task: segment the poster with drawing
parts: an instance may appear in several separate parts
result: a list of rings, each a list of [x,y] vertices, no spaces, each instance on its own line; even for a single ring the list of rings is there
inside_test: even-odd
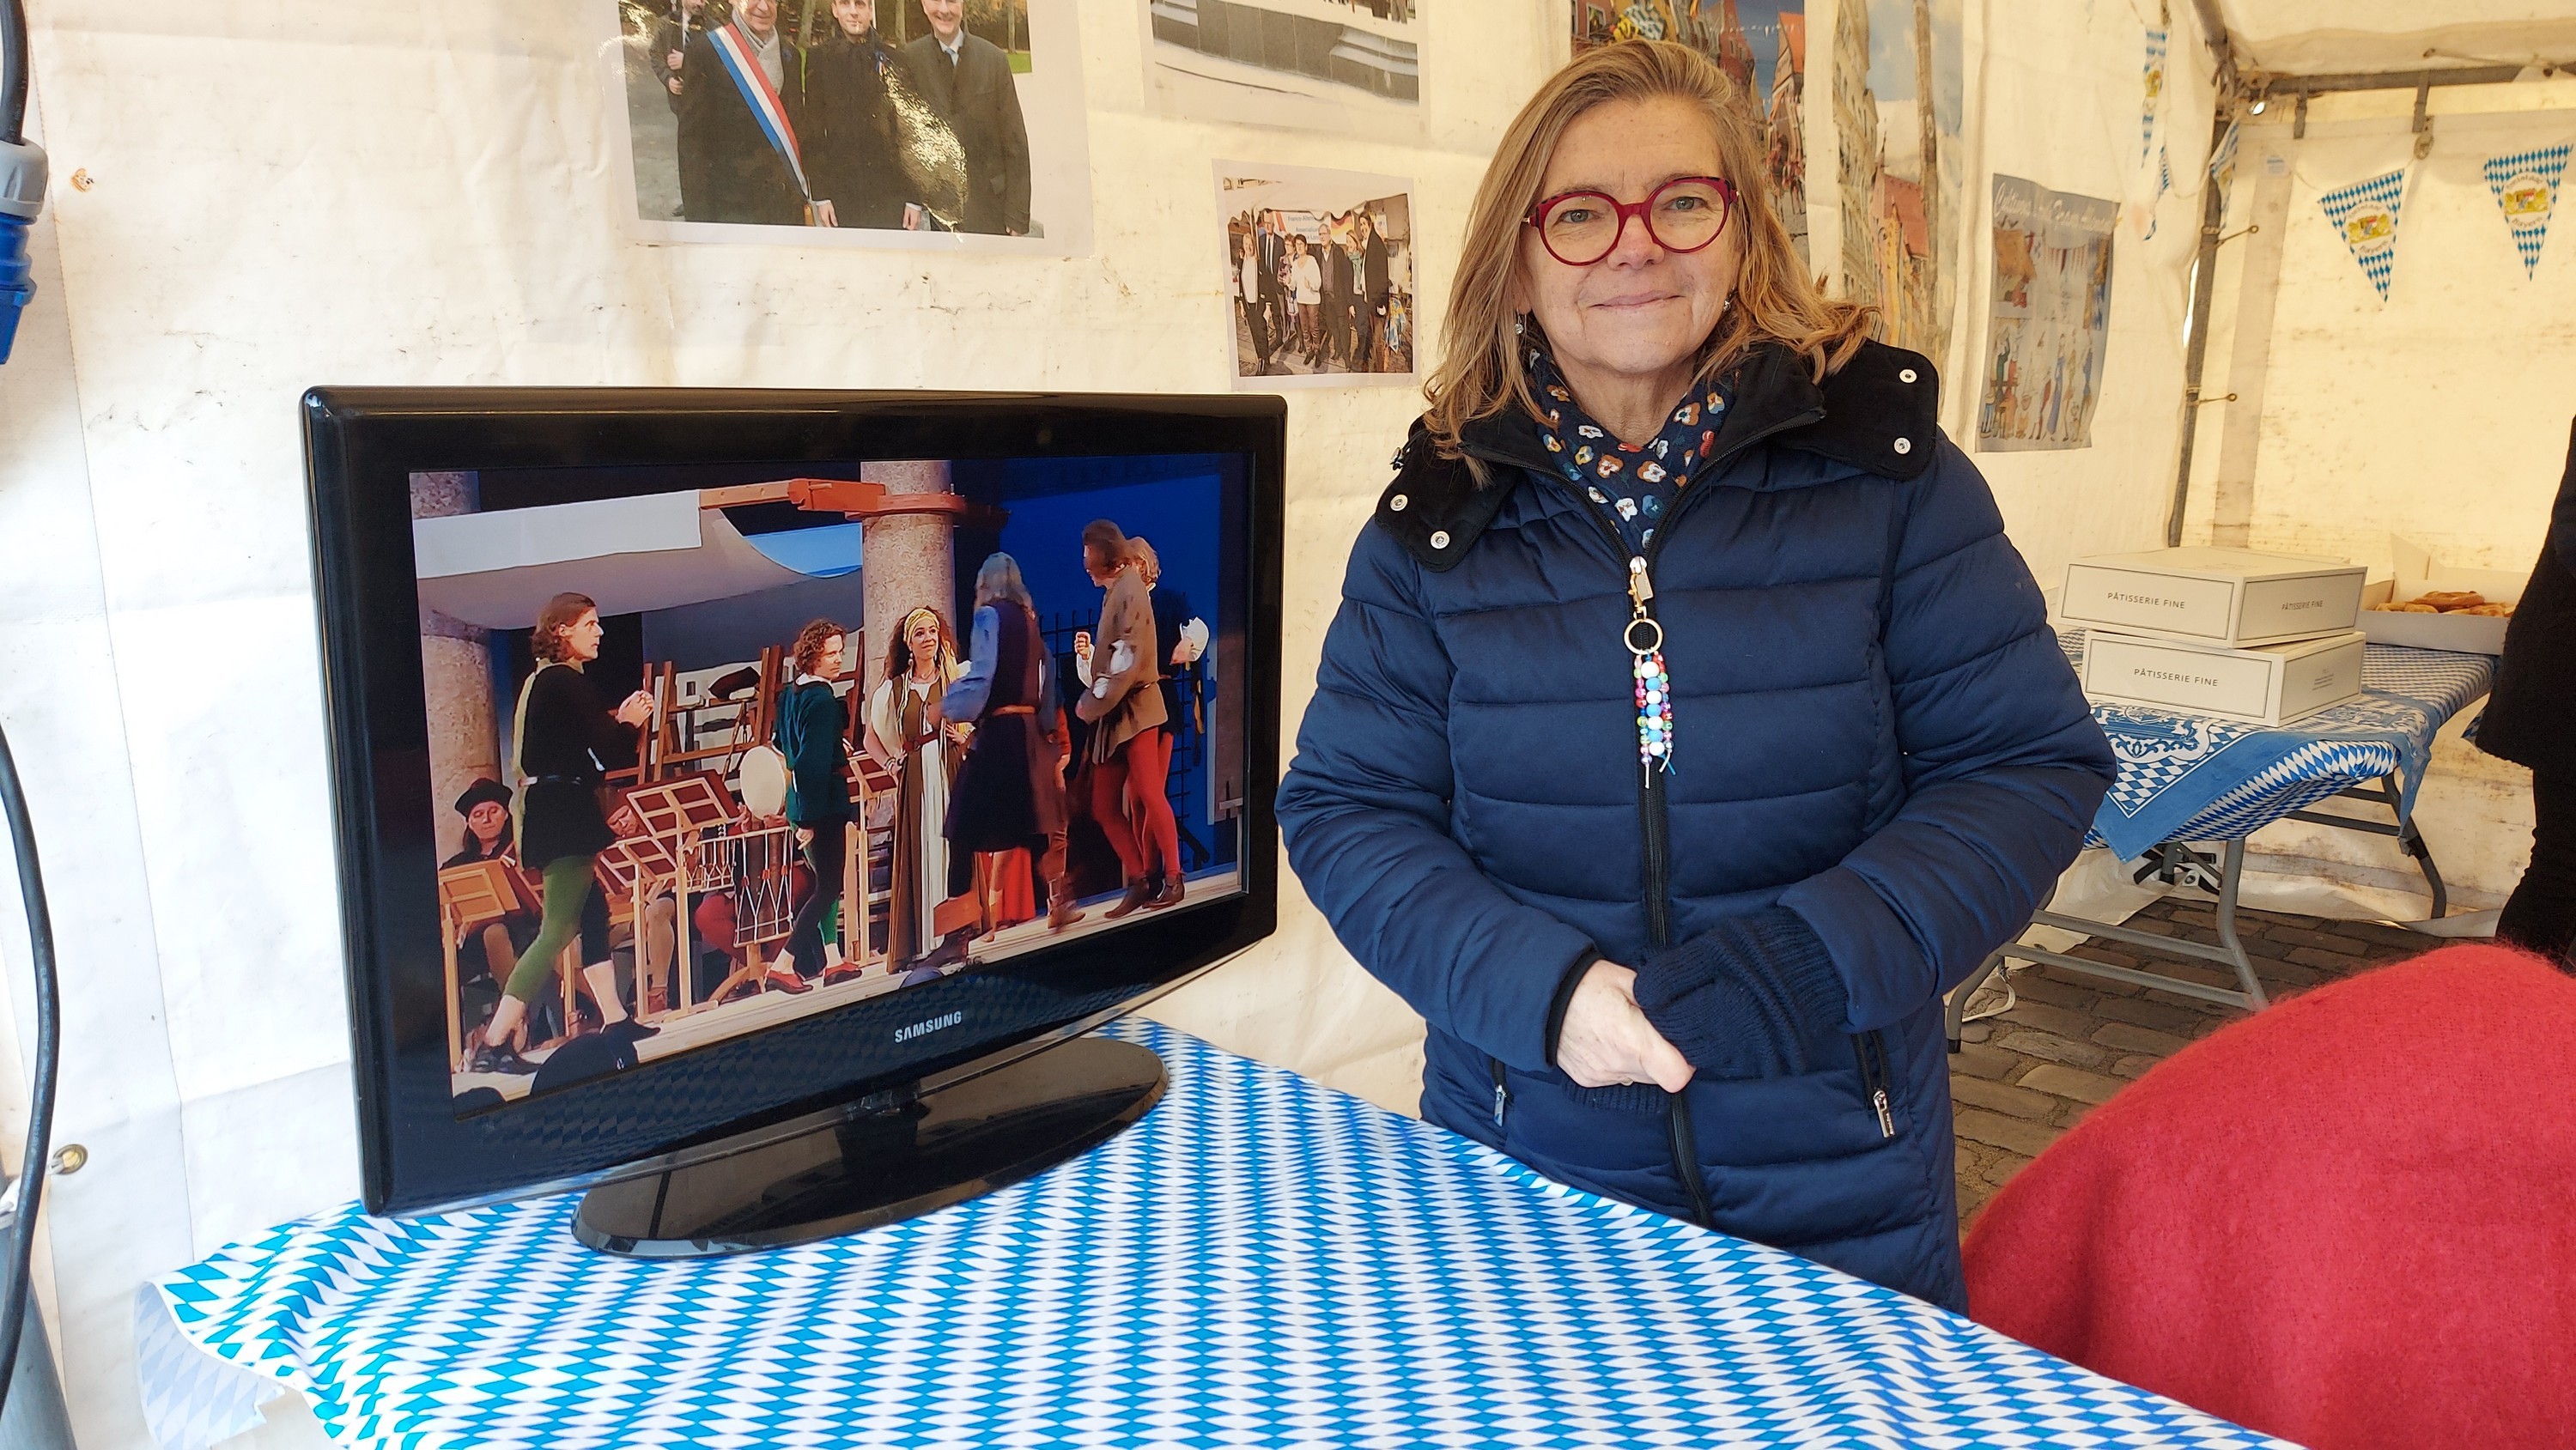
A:
[[[1090,244],[1089,170],[1073,0],[618,0],[610,103],[611,137],[623,136],[636,225],[647,239],[1083,254]]]
[[[1840,255],[1830,267],[1842,296],[1883,309],[1878,336],[1943,362],[1955,312],[1965,196],[1962,0],[1844,0],[1837,8],[1830,70],[1839,162]]]
[[[1625,38],[1662,39],[1689,45],[1714,59],[1739,88],[1761,127],[1767,186],[1802,261],[1808,257],[1805,130],[1803,119],[1806,14],[1803,0],[1633,0],[1623,5],[1601,0],[1570,0],[1572,50],[1576,54]]]
[[[2114,231],[2120,209],[2115,201],[2053,191],[2016,177],[1994,177],[1992,305],[1977,433],[1980,452],[2089,448],[2091,418],[2100,390],[2107,339]]]

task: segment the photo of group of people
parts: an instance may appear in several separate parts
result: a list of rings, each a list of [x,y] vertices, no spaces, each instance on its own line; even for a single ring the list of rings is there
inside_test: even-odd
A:
[[[1057,41],[1044,69],[1026,0],[620,0],[622,100],[639,221],[820,229],[857,235],[948,233],[969,237],[1044,237],[1087,214],[1079,89]],[[1071,24],[1042,5],[1041,21]]]
[[[453,1089],[460,1114],[481,1110],[1238,890],[1240,681],[1227,676],[1230,581],[1217,544],[1226,497],[1242,492],[1240,460],[1197,457],[873,463],[847,478],[737,479],[646,495],[552,503],[568,470],[414,476],[414,508],[434,791],[442,802],[439,896]]]
[[[1408,381],[1416,368],[1410,187],[1399,179],[1340,172],[1219,162],[1215,181],[1221,215],[1236,386],[1269,389],[1308,379],[1339,384],[1357,380]]]

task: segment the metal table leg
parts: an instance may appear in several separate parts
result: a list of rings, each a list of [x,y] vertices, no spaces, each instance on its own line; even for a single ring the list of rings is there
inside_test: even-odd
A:
[[[2397,776],[2391,774],[2370,786],[2344,789],[2334,798],[2350,798],[2386,806],[2391,812],[2393,824],[2303,810],[2290,812],[2287,819],[2362,833],[2394,837],[2402,850],[2416,862],[2428,885],[2433,919],[2447,915],[2447,890],[2431,852],[2406,809]]]
[[[2269,1003],[2235,928],[2245,850],[2242,838],[2226,842],[2218,859],[2183,842],[2166,842],[2153,849],[2139,879],[2154,873],[2171,882],[2192,881],[2216,890],[2215,926],[2221,944],[2214,947],[2046,910],[2035,911],[2030,922],[2105,940],[2140,946],[2229,966],[2241,985],[2232,990],[2013,943],[2000,948],[1953,996],[1945,1015],[1954,1051],[1958,1042],[1967,994],[2004,959],[2036,961],[2086,975],[2134,984],[2250,1010],[2261,1009]]]

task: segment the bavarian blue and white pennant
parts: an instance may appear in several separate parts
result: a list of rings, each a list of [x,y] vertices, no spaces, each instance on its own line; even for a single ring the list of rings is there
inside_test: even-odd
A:
[[[2152,148],[2156,119],[2164,83],[2169,31],[2157,26],[2146,31],[2141,119],[2141,165],[2145,162]]]
[[[2401,168],[2324,194],[2318,202],[2329,221],[2339,230],[2357,262],[2384,302],[2390,288],[2405,181],[2405,170]]]
[[[2484,174],[2525,265],[2527,279],[2533,274],[2544,246],[2555,200],[2571,155],[2571,143],[2563,142],[2554,145],[2492,157],[2484,163]]]

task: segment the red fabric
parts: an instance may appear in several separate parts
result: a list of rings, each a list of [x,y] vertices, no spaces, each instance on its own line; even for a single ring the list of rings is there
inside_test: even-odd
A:
[[[1973,1316],[1985,1324],[2063,1358],[2316,1450],[2506,1450],[2576,1445],[2576,983],[2532,956],[2484,945],[2455,946],[2305,994],[2231,1025],[2161,1064],[2090,1115],[2014,1179],[1989,1205],[1964,1247]]]

